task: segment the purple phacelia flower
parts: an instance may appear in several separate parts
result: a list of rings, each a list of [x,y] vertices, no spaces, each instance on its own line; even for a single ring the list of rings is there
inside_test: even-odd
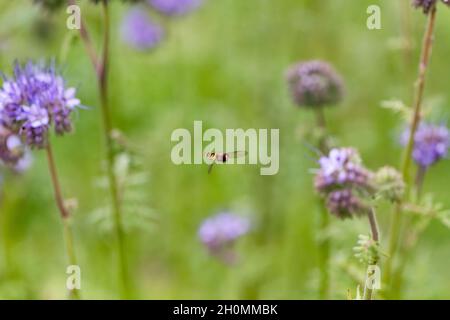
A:
[[[21,134],[24,138],[27,144],[33,147],[43,148],[46,144],[49,129],[52,125],[56,134],[61,135],[72,130],[72,126],[70,117],[75,108],[80,105],[80,101],[76,97],[76,88],[66,88],[64,79],[56,71],[54,66],[47,67],[41,64],[37,65],[30,62],[23,66],[17,63],[14,69],[14,73],[12,78],[5,78],[3,85],[0,89],[0,124],[9,130]]]
[[[425,123],[421,123],[416,132],[414,138],[414,145],[412,155],[415,162],[422,167],[428,167],[434,164],[447,155],[450,144],[450,133],[445,125],[436,125]],[[402,136],[401,141],[403,145],[407,144],[410,132],[408,128]]]
[[[427,15],[436,4],[438,0],[413,0],[412,3],[415,8],[422,8],[423,12]],[[445,5],[450,6],[450,0],[442,0],[442,3],[447,4]]]
[[[319,160],[320,169],[315,170],[315,187],[318,192],[322,194],[326,193],[334,189],[344,187],[353,187],[366,190],[370,190],[370,182],[371,172],[364,167],[358,152],[352,148],[335,148],[330,151],[328,156],[322,156]]]
[[[289,69],[287,73],[287,79],[292,97],[294,101],[298,106],[305,107],[318,107],[334,105],[340,102],[343,96],[344,89],[343,80],[333,68],[332,66],[325,62],[317,60],[297,63]]]
[[[230,263],[231,257],[229,249],[237,239],[249,232],[251,226],[249,219],[227,212],[223,212],[205,220],[200,227],[198,233],[201,242],[207,247],[211,254],[222,257]]]
[[[202,0],[147,0],[150,5],[158,11],[163,14],[170,16],[177,16],[187,14],[195,9],[201,4]]]
[[[351,189],[343,189],[334,191],[328,194],[326,204],[329,211],[336,216],[341,219],[351,218],[356,215],[360,215],[364,214],[368,212],[368,208],[362,201],[359,197],[355,195]]]
[[[153,48],[160,43],[164,36],[164,31],[162,27],[153,22],[145,11],[138,7],[130,10],[126,15],[122,23],[121,32],[122,40],[134,48],[140,50],[148,50]]]

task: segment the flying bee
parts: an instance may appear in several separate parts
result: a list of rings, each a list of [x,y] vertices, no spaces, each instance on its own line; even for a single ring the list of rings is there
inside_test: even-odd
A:
[[[208,174],[210,174],[215,163],[226,163],[228,162],[230,158],[237,158],[245,156],[248,153],[245,151],[233,151],[235,152],[224,153],[214,152],[210,152],[206,153],[206,157],[211,161],[211,163],[208,168]]]

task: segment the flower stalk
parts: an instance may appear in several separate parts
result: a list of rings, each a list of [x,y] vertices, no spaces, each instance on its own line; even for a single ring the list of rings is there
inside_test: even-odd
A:
[[[112,203],[114,227],[117,241],[117,252],[118,258],[119,278],[121,290],[121,297],[125,299],[129,297],[128,276],[128,269],[125,251],[125,237],[123,227],[121,207],[118,182],[114,170],[114,164],[115,156],[113,142],[111,135],[113,129],[112,120],[109,102],[109,88],[108,81],[110,57],[110,22],[108,0],[102,0],[101,4],[104,24],[103,39],[103,49],[101,54],[96,53],[91,40],[88,30],[84,21],[81,21],[80,35],[87,53],[90,59],[96,74],[99,93],[103,133],[106,147],[106,155],[107,173]],[[76,0],[69,0],[69,3],[74,4]]]
[[[369,210],[368,215],[369,223],[371,230],[372,238],[378,246],[379,240],[380,242],[378,224],[376,216],[375,210],[373,207]],[[367,281],[366,283],[365,294],[364,296],[365,300],[373,300],[374,296],[374,289],[372,288],[367,286]],[[377,254],[372,262],[371,260],[371,265],[377,265],[378,263],[378,256]]]
[[[63,199],[59,180],[57,172],[54,158],[52,148],[50,142],[48,142],[46,148],[47,160],[52,183],[54,191],[54,195],[57,207],[58,207],[63,225],[63,230],[66,248],[66,252],[68,259],[69,265],[77,265],[77,261],[74,246],[73,236],[71,226],[70,213],[65,204]],[[72,299],[80,299],[80,295],[78,289],[70,290],[69,294]]]
[[[319,202],[320,218],[319,231],[322,236],[319,245],[319,269],[320,273],[319,296],[320,299],[324,300],[329,298],[329,282],[330,278],[329,273],[330,247],[330,241],[328,237],[328,231],[330,222],[329,215],[326,207],[321,200]],[[316,117],[316,125],[324,132],[321,132],[321,137],[319,143],[319,149],[324,154],[328,154],[328,148],[326,145],[326,121],[323,107],[318,106],[315,111]]]
[[[410,183],[410,170],[413,146],[414,146],[414,137],[421,119],[421,112],[425,86],[427,70],[431,55],[433,42],[436,17],[436,7],[434,4],[428,14],[428,18],[426,30],[424,35],[417,82],[413,107],[414,111],[407,144],[403,156],[401,171],[408,191]],[[402,224],[402,207],[400,203],[396,205],[392,220],[390,238],[388,252],[389,258],[386,263],[384,273],[385,284],[389,285],[391,280],[393,261],[395,257],[400,239],[400,236]],[[407,191],[405,195],[409,195]]]

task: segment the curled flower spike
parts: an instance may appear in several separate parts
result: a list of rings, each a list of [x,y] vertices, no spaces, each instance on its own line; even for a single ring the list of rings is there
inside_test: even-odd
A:
[[[287,71],[287,78],[291,94],[294,101],[298,106],[307,107],[318,107],[337,104],[342,100],[344,89],[343,81],[336,71],[330,65],[322,61],[316,60],[314,61],[303,62],[293,66]]]
[[[315,187],[318,192],[323,194],[340,187],[354,187],[369,190],[370,188],[370,180],[371,172],[364,168],[358,152],[352,148],[335,148],[330,151],[328,156],[321,157],[319,161],[320,169],[316,172],[315,181]]]
[[[414,146],[412,156],[415,162],[420,166],[426,168],[436,163],[443,158],[447,156],[450,145],[450,133],[445,125],[436,125],[424,123],[421,123],[414,137]],[[401,139],[402,144],[406,146],[407,139],[409,134],[409,130],[406,130]]]
[[[403,180],[402,175],[395,169],[389,166],[385,166],[378,170],[373,176],[373,183],[377,189],[378,195],[392,202],[399,202],[403,197],[405,189],[405,184]]]
[[[341,219],[351,218],[355,216],[362,215],[367,213],[369,208],[365,205],[361,199],[357,196],[354,193],[351,189],[343,189],[334,191],[328,194],[326,204],[329,212],[333,214],[337,217]]]
[[[123,41],[127,43],[134,48],[140,50],[147,50],[153,48],[160,43],[164,36],[164,30],[158,25],[152,22],[146,12],[137,7],[130,10],[125,17],[122,23],[121,32]]]
[[[237,239],[249,232],[250,228],[250,220],[228,212],[223,212],[205,220],[200,227],[198,233],[199,237],[203,244],[207,247],[211,254],[221,256],[230,252],[226,249],[229,249]]]
[[[148,3],[154,8],[161,13],[170,16],[178,16],[186,14],[192,11],[198,7],[202,2],[201,0],[148,0]]]
[[[76,88],[66,88],[64,79],[56,71],[53,65],[49,66],[39,65],[30,62],[23,66],[17,63],[14,69],[14,74],[12,78],[5,78],[3,85],[0,89],[0,124],[9,130],[22,136],[28,145],[32,147],[43,148],[47,144],[48,132],[52,126],[56,134],[60,135],[72,131],[72,124],[70,117],[75,108],[80,105],[80,100],[76,98]]]

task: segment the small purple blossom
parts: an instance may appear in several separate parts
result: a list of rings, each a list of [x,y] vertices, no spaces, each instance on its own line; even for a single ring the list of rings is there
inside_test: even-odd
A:
[[[316,189],[319,193],[323,193],[339,187],[346,186],[356,187],[366,189],[370,189],[370,184],[369,182],[371,174],[367,169],[363,167],[361,159],[358,152],[352,148],[335,148],[330,151],[328,156],[322,156],[319,160],[320,169],[316,171],[315,184]]]
[[[158,11],[163,14],[170,16],[178,16],[186,14],[192,11],[198,7],[202,2],[201,0],[147,0],[150,5]]]
[[[164,35],[164,31],[162,27],[152,22],[150,18],[146,12],[138,7],[137,7],[130,10],[126,15],[122,23],[121,31],[122,39],[131,46],[139,50],[148,50],[153,48],[160,43]]]
[[[66,88],[64,79],[56,71],[53,65],[48,67],[41,64],[34,64],[30,62],[23,66],[17,63],[14,68],[14,73],[12,78],[4,78],[3,86],[0,89],[0,124],[9,130],[21,135],[25,140],[27,144],[33,147],[43,148],[46,144],[49,129],[52,125],[56,134],[61,135],[72,130],[72,125],[70,117],[75,108],[80,105],[80,100],[76,98],[76,88]]]
[[[436,125],[425,123],[421,123],[416,132],[414,138],[414,146],[412,154],[413,159],[419,166],[428,167],[436,163],[447,155],[450,144],[450,133],[448,129],[445,125]],[[408,128],[402,136],[401,141],[403,145],[407,144],[410,131]]]
[[[412,3],[415,8],[422,8],[423,12],[427,15],[436,4],[438,0],[413,0]],[[450,0],[442,0],[442,3],[447,4],[445,5],[450,6]]]
[[[343,80],[331,65],[323,61],[317,60],[302,62],[291,67],[287,72],[287,79],[292,97],[294,101],[298,106],[307,107],[317,107],[334,105],[340,102],[343,96],[344,88]]]
[[[205,220],[200,227],[198,233],[199,237],[202,242],[209,250],[212,254],[219,255],[223,253],[239,238],[249,232],[250,228],[250,221],[246,218],[227,212],[223,212]]]

